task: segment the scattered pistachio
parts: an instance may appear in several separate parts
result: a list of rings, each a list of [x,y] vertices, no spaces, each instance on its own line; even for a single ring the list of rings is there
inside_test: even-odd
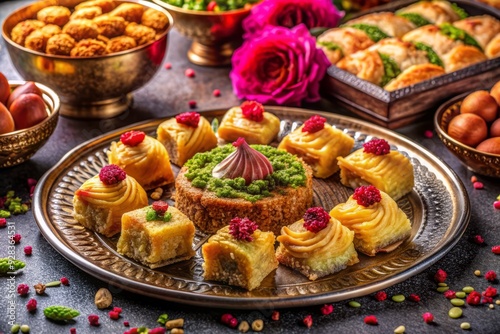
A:
[[[157,324],[158,323],[162,325],[165,325],[168,320],[168,314],[162,314],[162,316],[161,314],[157,320]]]
[[[463,299],[453,298],[455,299],[451,299],[450,301],[453,306],[462,306],[466,303],[465,302]]]
[[[436,290],[441,293],[443,293],[449,290],[449,287],[447,286],[445,287],[438,287]]]
[[[263,330],[264,326],[263,320],[259,319],[252,321],[251,327],[254,332],[259,332]]]
[[[500,300],[496,300],[495,303],[496,305],[500,305]]]
[[[182,318],[178,318],[180,319],[175,319],[167,321],[165,325],[167,329],[180,328],[182,328],[184,325],[184,319]]]
[[[471,327],[470,323],[466,322],[464,322],[460,324],[460,328],[466,330],[470,329]]]
[[[462,291],[459,291],[455,293],[456,297],[460,298],[462,299],[466,297],[466,293]]]
[[[495,308],[494,304],[489,304],[489,309],[494,309]]]
[[[461,317],[463,313],[463,310],[461,308],[457,307],[454,307],[449,310],[448,314],[450,318],[456,319]]]
[[[11,326],[11,333],[18,333],[20,329],[21,326],[19,324],[15,324]]]
[[[405,326],[400,326],[398,327],[394,330],[394,333],[396,334],[400,334],[405,333]]]
[[[446,287],[449,285],[447,283],[441,282],[437,284],[439,285],[437,286],[442,287]]]
[[[475,270],[474,273],[474,275],[479,277],[480,275],[481,277],[481,271],[479,270]]]
[[[241,321],[241,322],[238,327],[239,332],[245,333],[249,331],[250,327],[248,322],[246,321]]]
[[[57,287],[61,285],[61,282],[59,281],[51,281],[53,282],[49,282],[45,284],[45,287]]]
[[[22,333],[28,333],[30,332],[30,328],[29,325],[28,325],[25,324],[21,325],[20,329]]]
[[[361,304],[359,302],[355,301],[350,301],[348,304],[350,307],[357,308],[361,307]]]
[[[474,288],[470,286],[467,286],[465,287],[461,290],[467,293],[472,293],[470,292],[474,291]]]
[[[395,302],[399,302],[397,303],[405,301],[405,296],[400,294],[398,295],[393,295],[391,299]]]
[[[111,293],[108,289],[104,288],[101,288],[96,292],[94,301],[97,308],[99,309],[103,309],[109,307],[112,303],[112,297]]]
[[[180,328],[173,328],[172,330],[171,328],[170,334],[184,334],[184,330]]]

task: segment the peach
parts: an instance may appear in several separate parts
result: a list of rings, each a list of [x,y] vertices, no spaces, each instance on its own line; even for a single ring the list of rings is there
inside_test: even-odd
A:
[[[7,102],[6,106],[10,109],[12,104],[14,100],[20,96],[20,95],[28,93],[33,93],[38,95],[43,98],[43,94],[41,90],[31,81],[27,81],[26,83],[15,88],[11,93]]]
[[[477,145],[482,141],[487,138],[488,132],[486,121],[481,117],[475,114],[471,113],[467,113],[463,114],[460,114],[454,117],[449,123],[447,132],[450,136],[463,144],[473,147]]]
[[[484,90],[480,90],[471,93],[463,99],[460,109],[460,113],[473,113],[478,115],[482,117],[486,122],[490,122],[496,119],[497,115],[498,105],[496,101],[493,96],[491,96],[489,92]]]
[[[48,113],[46,109],[46,106],[42,98],[38,95],[34,93],[26,93],[21,95],[13,101],[10,107],[10,112],[14,121],[16,129],[22,129],[31,127],[37,124],[43,120],[48,117]]]
[[[10,86],[6,77],[0,72],[0,103],[4,104],[5,106],[7,103],[7,101],[11,92],[10,90]]]
[[[0,104],[0,134],[3,134],[11,132],[15,130],[15,126],[14,121],[11,114],[5,106],[1,103]]]

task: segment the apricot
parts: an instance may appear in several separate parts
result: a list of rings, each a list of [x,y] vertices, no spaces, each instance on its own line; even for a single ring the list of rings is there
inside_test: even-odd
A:
[[[500,137],[500,118],[499,118],[493,122],[490,126],[490,137]]]
[[[481,142],[476,148],[477,150],[482,151],[488,153],[496,154],[500,154],[500,137],[492,137]]]
[[[41,90],[31,81],[28,81],[24,83],[24,84],[17,87],[12,91],[8,99],[6,106],[10,109],[12,104],[14,100],[20,96],[20,95],[28,93],[33,93],[38,95],[43,98],[43,94]]]
[[[499,106],[500,106],[500,81],[499,81],[491,88],[490,93],[490,95],[494,98]]]
[[[15,130],[15,124],[11,114],[5,106],[1,103],[0,104],[0,134],[3,134],[11,132]]]
[[[484,90],[480,90],[471,93],[463,99],[460,109],[460,113],[471,113],[476,114],[482,117],[486,122],[490,122],[496,119],[497,115],[498,105],[495,99],[491,96],[489,92]]]
[[[486,122],[483,118],[475,114],[471,113],[466,113],[464,114],[459,114],[452,119],[449,124],[447,132],[450,136],[463,144],[473,147],[475,147],[481,142],[486,139],[488,134],[488,130]]]
[[[15,126],[17,130],[31,127],[39,123],[48,117],[48,113],[46,109],[46,106],[43,100],[39,95],[32,93],[26,93],[21,95],[13,101],[10,107],[10,112],[14,120]]]
[[[6,77],[0,72],[0,103],[6,105],[11,91],[10,90],[10,86]]]

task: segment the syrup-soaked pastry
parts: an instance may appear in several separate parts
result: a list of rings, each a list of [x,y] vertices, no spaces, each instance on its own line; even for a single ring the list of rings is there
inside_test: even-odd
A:
[[[265,109],[261,104],[254,101],[246,101],[240,106],[234,107],[228,110],[223,117],[218,129],[218,137],[228,142],[233,142],[242,136],[248,144],[270,144],[279,132],[280,126],[280,119],[273,114],[265,111]]]
[[[73,200],[73,216],[75,220],[87,228],[108,237],[112,237],[121,231],[121,218],[124,213],[130,211],[147,206],[148,202],[147,194],[140,184],[132,177],[127,175],[122,169],[115,165],[103,166],[99,174],[85,181],[75,193]]]
[[[358,51],[363,50],[374,44],[373,40],[363,31],[361,30],[349,27],[338,27],[327,30],[317,38],[317,44],[325,53],[331,64],[335,64],[342,58]]]
[[[283,138],[277,149],[287,150],[286,151],[299,157],[304,161],[312,168],[314,177],[321,178],[326,178],[332,175],[339,170],[336,160],[338,156],[346,156],[352,149],[354,145],[354,139],[342,131],[333,127],[326,123],[326,119],[320,116],[316,115],[310,118],[301,126],[294,131]]]
[[[172,163],[181,166],[189,159],[199,152],[209,151],[217,146],[217,138],[208,120],[195,112],[187,112],[178,115],[174,118],[165,121],[158,126],[157,131],[157,138],[166,148],[169,156]]]
[[[388,194],[396,201],[411,191],[414,185],[414,176],[413,167],[409,159],[400,152],[395,150],[391,150],[389,144],[384,139],[374,139],[364,144],[363,148],[358,149],[347,156],[337,158],[340,169],[340,176],[342,184],[354,189],[363,185],[371,185]]]
[[[485,55],[489,58],[495,58],[500,56],[500,34],[497,34],[488,44],[486,47],[485,51]]]
[[[369,27],[375,27],[382,31],[387,37],[400,37],[417,27],[412,22],[391,12],[376,12],[378,13],[367,14],[355,19],[350,20],[344,25],[348,26],[352,26],[358,29],[361,29],[370,35],[373,30]],[[373,41],[377,42],[380,40],[377,36]]]
[[[445,65],[445,69],[447,73],[453,72],[480,62],[487,60],[487,56],[479,49],[476,47],[468,45],[459,45],[454,48],[449,52],[443,56],[443,61]]]
[[[434,24],[438,25],[446,22],[450,23],[459,20],[460,18],[450,2],[446,1],[442,1],[420,1],[398,10],[397,14],[410,20],[419,27],[428,24]]]
[[[413,85],[423,81],[428,80],[435,77],[446,74],[446,73],[443,67],[429,63],[425,63],[427,64],[414,65],[408,68],[387,84],[384,89],[388,91],[392,91]]]
[[[453,26],[460,29],[464,31],[478,43],[482,50],[484,50],[489,42],[498,34],[500,33],[500,21],[493,17],[488,15],[482,15],[480,16],[473,16],[454,22]]]
[[[429,47],[441,58],[455,47],[464,44],[461,40],[456,40],[451,38],[443,33],[439,27],[435,25],[427,25],[411,31],[403,36],[401,40],[415,43],[419,42]]]
[[[121,135],[120,141],[111,143],[110,149],[107,153],[109,163],[117,165],[123,169],[128,175],[133,177],[142,185],[145,190],[153,189],[174,182],[175,178],[170,163],[168,153],[164,145],[154,138],[145,135],[145,133],[140,131],[130,131]]]
[[[380,252],[389,252],[395,249],[406,239],[411,235],[411,224],[405,213],[400,209],[395,201],[387,194],[379,190],[373,186],[363,186],[357,189],[354,193],[345,203],[341,203],[336,206],[330,211],[330,215],[339,221],[344,226],[354,232],[354,245],[357,251],[361,252],[369,256],[373,256]]]
[[[309,279],[313,281],[317,279],[337,272],[359,262],[358,256],[353,243],[355,233],[344,226],[335,218],[331,217],[323,208],[317,207],[307,209],[304,218],[288,226],[284,226],[281,231],[281,235],[277,239],[279,245],[276,251],[276,256],[279,263],[298,271]]]

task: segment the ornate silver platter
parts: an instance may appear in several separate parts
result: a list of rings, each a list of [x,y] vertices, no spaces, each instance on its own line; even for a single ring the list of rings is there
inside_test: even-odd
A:
[[[198,251],[193,259],[153,270],[116,253],[116,238],[106,238],[82,227],[72,217],[72,200],[74,192],[85,180],[98,173],[101,167],[106,164],[106,151],[112,141],[117,140],[124,131],[134,129],[154,134],[162,119],[158,119],[135,124],[101,136],[80,145],[64,156],[61,161],[44,175],[36,188],[33,202],[35,218],[42,234],[54,248],[79,268],[96,277],[124,289],[140,294],[191,305],[207,305],[244,309],[291,307],[339,301],[372,293],[403,281],[427,268],[447,253],[458,241],[467,227],[470,215],[470,204],[463,184],[450,168],[430,152],[406,138],[390,130],[351,118],[333,114],[301,109],[281,107],[267,107],[266,110],[275,114],[282,120],[280,138],[314,114],[324,116],[329,123],[351,135],[355,140],[357,148],[373,137],[384,138],[395,148],[407,155],[414,166],[415,186],[411,193],[397,202],[411,220],[413,227],[411,237],[393,252],[372,257],[361,255],[359,263],[340,272],[313,282],[285,267],[281,266],[264,280],[259,288],[250,292],[239,288],[203,280],[202,258],[200,248],[209,236],[197,232],[193,247]],[[353,191],[340,184],[337,174],[326,180],[314,179],[314,206],[322,206],[328,211],[337,204],[346,200]],[[221,118],[225,110],[203,112],[208,119]],[[166,187],[167,194],[175,189]]]

